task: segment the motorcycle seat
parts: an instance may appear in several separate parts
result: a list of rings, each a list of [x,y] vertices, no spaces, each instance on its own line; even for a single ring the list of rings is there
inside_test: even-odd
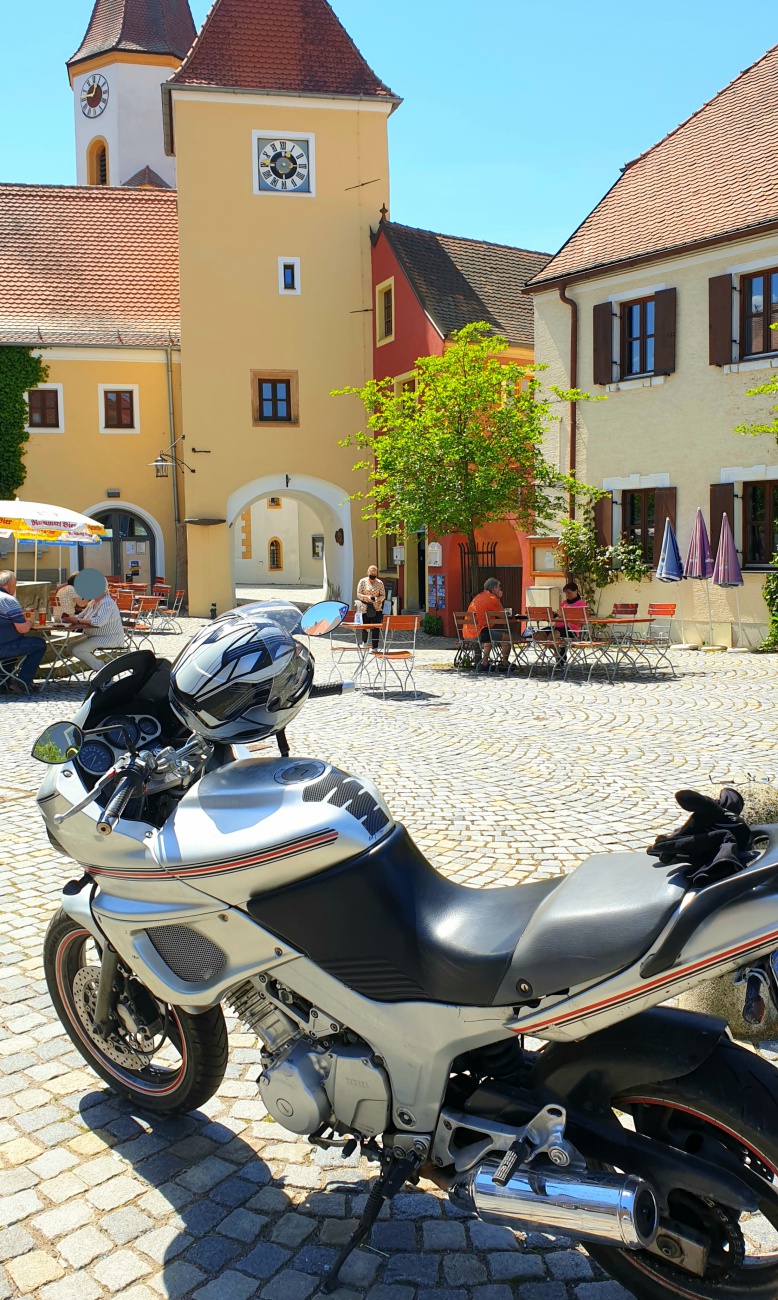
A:
[[[683,886],[672,881],[673,871],[644,854],[599,855],[568,876],[502,888],[473,889],[444,878],[428,862],[403,827],[398,826],[371,850],[325,871],[254,897],[247,904],[251,917],[357,993],[379,1002],[427,1001],[466,1006],[512,1005],[616,972],[644,955],[684,895]],[[520,994],[516,985],[527,981],[533,992]]]
[[[656,858],[640,851],[595,855],[565,877],[557,889],[539,904],[521,937],[495,1002],[509,1001],[519,983],[529,984],[535,997],[594,982],[629,967],[646,954],[683,899],[687,887],[683,867],[661,865]]]
[[[250,899],[247,906],[250,916],[357,993],[379,1002],[428,1001],[467,1006],[491,1006],[512,960],[520,935],[543,900],[559,887],[559,879],[480,891],[448,880],[434,869],[400,825],[370,850],[325,871]]]

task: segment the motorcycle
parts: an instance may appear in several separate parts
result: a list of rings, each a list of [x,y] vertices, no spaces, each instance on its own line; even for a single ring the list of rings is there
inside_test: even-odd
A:
[[[478,891],[448,881],[431,867],[370,780],[341,771],[322,758],[292,758],[282,731],[278,756],[237,751],[187,731],[169,705],[170,664],[144,649],[115,660],[99,672],[73,722],[56,723],[37,740],[32,755],[50,765],[36,799],[53,847],[81,865],[82,875],[66,884],[44,943],[45,974],[56,1013],[79,1052],[106,1083],[144,1110],[164,1116],[204,1105],[224,1078],[228,1049],[223,1003],[263,1044],[258,1096],[279,1125],[321,1147],[360,1151],[379,1167],[362,1219],[321,1288],[332,1291],[345,1258],[366,1238],[382,1207],[405,1183],[431,1179],[459,1207],[490,1223],[559,1234],[581,1241],[606,1272],[643,1300],[774,1300],[778,1289],[778,1077],[772,1064],[733,1042],[723,1021],[659,1005],[723,972],[767,968],[778,943],[778,826],[752,830],[746,868],[730,878],[694,887],[683,870],[638,852],[593,856],[567,877]],[[297,630],[323,635],[335,629],[346,608],[327,602],[310,610]],[[311,688],[310,699],[342,693],[339,683]]]

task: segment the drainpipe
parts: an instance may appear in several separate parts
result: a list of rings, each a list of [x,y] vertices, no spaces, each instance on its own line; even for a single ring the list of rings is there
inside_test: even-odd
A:
[[[570,325],[570,350],[569,383],[571,388],[578,388],[578,307],[575,300],[567,296],[567,283],[558,286],[560,300],[571,308]],[[569,414],[570,445],[569,454],[569,473],[575,476],[577,459],[577,403],[571,400]],[[572,520],[575,516],[575,500],[571,495],[569,503],[569,515]]]
[[[166,347],[169,425],[170,443],[170,453],[173,460],[172,488],[173,492],[174,527],[174,582],[173,591],[177,590],[179,583],[178,558],[180,517],[178,491],[177,472],[177,467],[175,459],[175,423],[174,408],[172,347]]]

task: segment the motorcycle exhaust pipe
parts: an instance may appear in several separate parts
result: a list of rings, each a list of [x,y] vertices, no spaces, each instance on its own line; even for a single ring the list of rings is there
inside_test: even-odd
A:
[[[481,1164],[451,1188],[449,1198],[461,1208],[466,1208],[487,1222],[567,1235],[586,1241],[635,1250],[648,1249],[657,1237],[658,1209],[654,1194],[649,1185],[639,1177],[582,1170],[565,1172],[545,1168],[517,1170],[505,1186],[496,1185],[492,1179],[501,1161],[493,1158]]]

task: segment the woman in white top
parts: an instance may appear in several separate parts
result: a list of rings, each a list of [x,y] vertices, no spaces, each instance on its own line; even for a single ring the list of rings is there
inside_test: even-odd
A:
[[[125,637],[120,611],[107,589],[104,594],[89,602],[79,615],[63,616],[63,621],[75,628],[84,630],[84,634],[73,638],[69,641],[67,649],[78,659],[94,671],[101,669],[104,663],[93,653],[97,647],[112,647],[121,648],[125,646]]]
[[[57,588],[55,594],[57,613],[61,619],[66,614],[70,616],[76,615],[78,611],[84,604],[78,596],[73,585],[77,574],[71,574],[66,581]]]

